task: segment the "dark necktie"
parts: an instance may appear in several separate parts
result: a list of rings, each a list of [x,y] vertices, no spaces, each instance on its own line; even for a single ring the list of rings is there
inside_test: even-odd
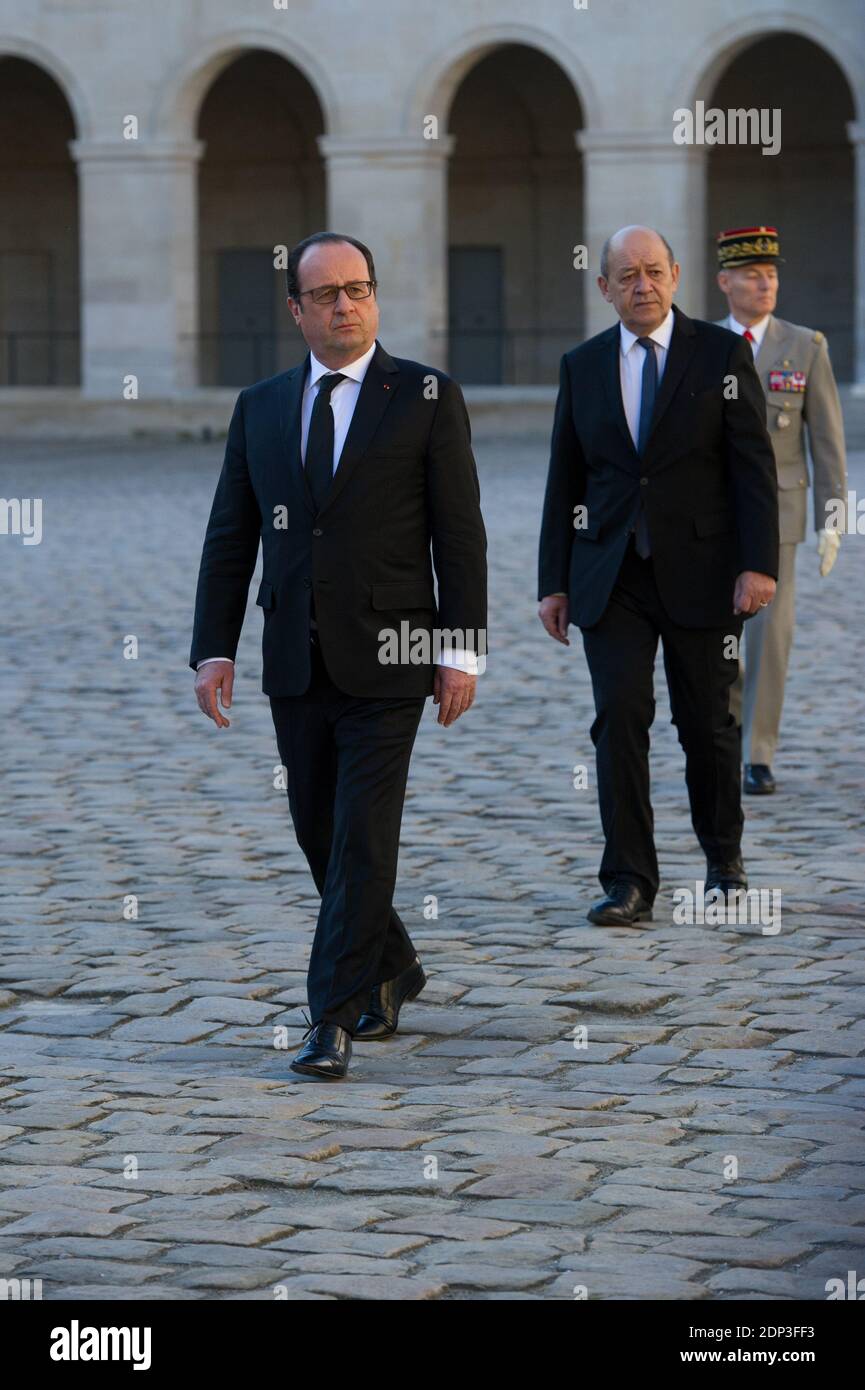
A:
[[[752,355],[756,352],[755,343],[756,341],[754,336],[751,332],[749,328],[746,328],[743,335],[746,341],[751,345]]]
[[[645,352],[642,374],[639,421],[638,430],[637,451],[642,457],[647,446],[657,393],[658,374],[655,348],[652,338],[642,337],[636,340]],[[641,492],[639,511],[635,528],[635,547],[640,558],[647,558],[651,552],[644,502]]]
[[[332,373],[320,377],[311,417],[306,449],[305,468],[311,493],[317,510],[321,510],[333,481],[334,463],[334,421],[331,406],[331,394],[336,385],[347,378],[342,373]]]

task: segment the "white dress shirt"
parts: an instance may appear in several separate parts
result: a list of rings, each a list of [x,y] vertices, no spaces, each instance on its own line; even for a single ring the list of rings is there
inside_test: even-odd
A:
[[[620,379],[622,398],[627,424],[635,446],[638,440],[642,386],[643,367],[646,359],[646,350],[639,345],[636,336],[620,321]],[[659,385],[665,368],[674,324],[674,315],[672,307],[663,322],[647,336],[653,341],[657,365],[657,378]]]
[[[304,467],[306,462],[306,449],[311,419],[319,382],[322,377],[337,371],[346,378],[333,388],[330,399],[334,422],[334,447],[333,470],[335,474],[367,369],[376,349],[375,341],[364,354],[351,363],[338,369],[330,368],[322,364],[310,351],[310,368],[302,399],[301,424],[301,457]]]
[[[330,404],[334,420],[334,445],[333,472],[336,472],[366,372],[378,345],[375,341],[364,354],[352,362],[337,369],[326,367],[310,350],[310,367],[302,398],[301,417],[301,457],[304,467],[306,462],[306,449],[313,409],[321,378],[338,370],[346,379],[338,383],[331,392]],[[442,651],[436,664],[454,667],[472,675],[478,675],[478,658],[476,653],[457,649]],[[196,669],[211,661],[232,659],[216,657],[200,660]]]
[[[748,326],[754,340],[751,346],[755,359],[759,351],[768,326],[770,315],[766,315],[755,323],[749,326],[743,325],[730,314],[727,318],[726,325],[730,330],[743,336]]]

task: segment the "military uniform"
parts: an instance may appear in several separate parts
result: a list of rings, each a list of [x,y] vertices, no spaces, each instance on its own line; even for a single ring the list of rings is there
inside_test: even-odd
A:
[[[776,594],[772,603],[745,623],[745,652],[737,680],[731,692],[731,710],[741,726],[744,764],[771,767],[777,744],[795,616],[794,604],[796,547],[806,536],[808,481],[813,485],[814,523],[816,532],[826,527],[826,502],[846,497],[845,443],[840,402],[824,334],[769,315],[759,347],[755,343],[755,365],[766,395],[768,431],[774,447],[779,487],[780,560]],[[755,251],[750,260],[779,260],[776,233],[772,255],[772,242],[752,236],[747,248]],[[744,235],[775,232],[772,227],[722,234],[718,245],[725,236],[729,247],[742,249]],[[811,459],[810,479],[806,451],[806,426]],[[723,265],[748,264],[748,259],[737,259]],[[736,328],[729,318],[718,321],[724,326]]]

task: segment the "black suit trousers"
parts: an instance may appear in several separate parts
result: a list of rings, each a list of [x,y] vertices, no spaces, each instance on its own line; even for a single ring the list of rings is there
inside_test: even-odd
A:
[[[596,715],[590,734],[595,745],[600,807],[605,843],[599,877],[606,891],[617,876],[638,883],[651,901],[658,891],[659,877],[650,794],[649,733],[655,711],[653,671],[659,637],[662,643],[673,721],[686,758],[686,779],[694,831],[708,859],[728,861],[740,852],[743,823],[738,732],[729,710],[729,692],[738,670],[738,660],[723,653],[729,636],[741,637],[742,617],[734,619],[724,628],[685,628],[672,622],[661,603],[654,577],[652,558],[640,559],[631,539],[604,615],[595,626],[581,630],[592,681]]]
[[[297,840],[308,861],[321,901],[308,972],[308,996],[311,1021],[336,1023],[353,1033],[374,986],[401,973],[415,959],[415,950],[406,929],[392,905],[396,878],[400,826],[411,753],[425,699],[353,697],[334,686],[315,640],[311,643],[311,686],[301,695],[270,698],[281,762],[286,770],[288,799]]]

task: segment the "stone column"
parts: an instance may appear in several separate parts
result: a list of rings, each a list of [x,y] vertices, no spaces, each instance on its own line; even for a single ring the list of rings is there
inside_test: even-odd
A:
[[[854,210],[853,229],[854,251],[854,283],[852,290],[854,314],[854,390],[856,395],[865,395],[865,124],[850,122],[847,126],[847,134],[854,148]]]
[[[578,130],[575,136],[584,160],[585,241],[589,249],[590,267],[586,296],[586,336],[592,336],[614,322],[613,308],[604,302],[596,285],[600,252],[605,238],[621,226],[637,223],[656,227],[670,243],[683,271],[675,302],[689,315],[700,317],[705,313],[706,234],[706,182],[705,151],[702,147],[678,146],[672,140],[672,127],[668,130]]]
[[[430,140],[406,136],[384,137],[345,137],[321,136],[318,143],[327,166],[329,228],[356,236],[370,247],[375,259],[381,310],[380,339],[392,353],[443,368],[447,362],[447,160],[454,144],[451,136]]]
[[[202,142],[74,141],[69,145],[79,171],[81,222],[81,347],[83,395],[99,399],[122,400],[124,376],[137,376],[140,400],[163,398],[190,390],[197,385],[198,261],[197,234],[197,166],[204,147]]]

